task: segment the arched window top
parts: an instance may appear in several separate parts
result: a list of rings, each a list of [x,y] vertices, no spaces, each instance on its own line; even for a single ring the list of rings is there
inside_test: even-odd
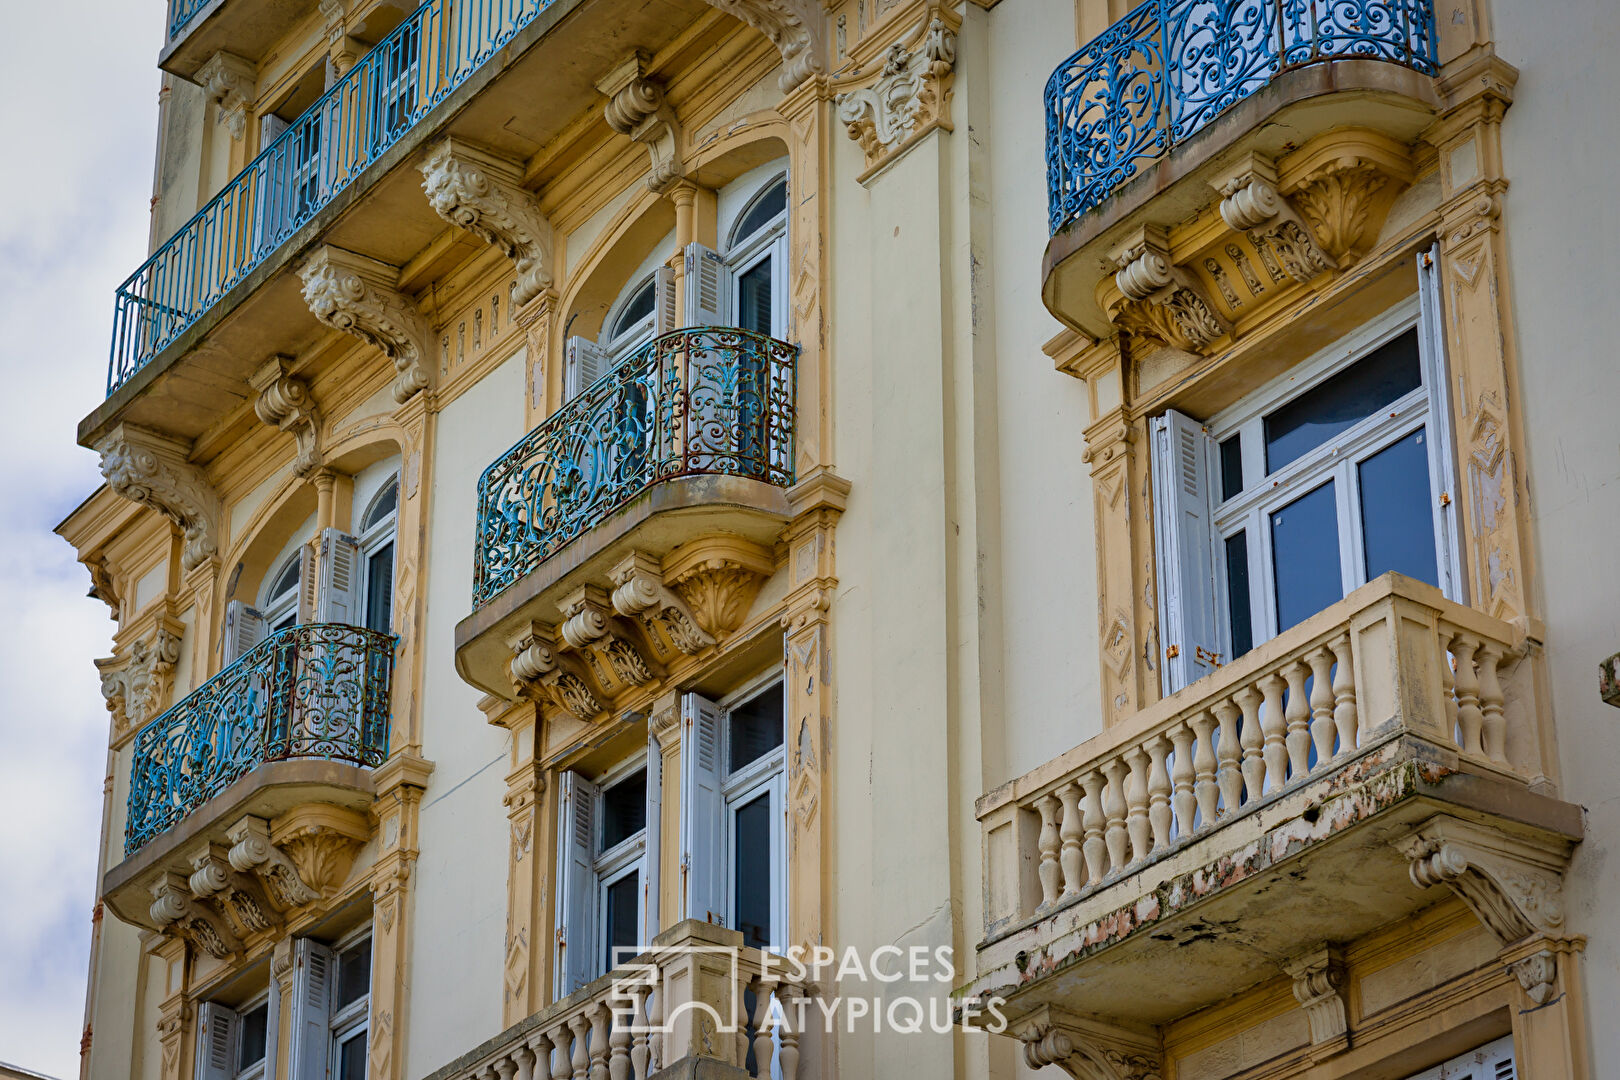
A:
[[[280,569],[271,580],[269,587],[265,591],[263,600],[264,606],[271,606],[290,594],[295,594],[299,584],[301,563],[300,554],[296,552],[285,561]]]
[[[611,343],[630,333],[644,330],[643,325],[649,322],[654,314],[656,302],[656,291],[654,278],[648,278],[628,293],[610,324],[610,329],[604,340]]]
[[[394,477],[385,482],[383,487],[373,498],[361,519],[361,532],[367,532],[382,523],[397,512],[398,500],[398,478]]]
[[[768,183],[739,216],[728,242],[728,247],[737,247],[759,232],[773,225],[785,212],[787,205],[787,182],[785,176],[778,176]]]

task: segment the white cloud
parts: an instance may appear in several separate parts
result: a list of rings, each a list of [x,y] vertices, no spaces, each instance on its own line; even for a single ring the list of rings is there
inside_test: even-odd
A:
[[[116,0],[90,0],[70,6],[28,3],[8,11],[6,57],[0,68],[0,139],[9,150],[0,178],[0,367],[6,379],[0,410],[0,613],[0,882],[0,1050],[0,1058],[60,1077],[77,1077],[104,772],[107,719],[90,659],[107,652],[112,625],[101,603],[84,598],[89,579],[69,548],[49,530],[98,484],[94,455],[74,445],[75,424],[103,395],[113,289],[145,256],[159,76],[154,64],[165,6]]]

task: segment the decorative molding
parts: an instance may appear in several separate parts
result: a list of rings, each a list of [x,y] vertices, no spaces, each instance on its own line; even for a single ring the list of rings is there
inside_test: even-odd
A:
[[[182,566],[190,572],[217,555],[221,501],[201,470],[188,460],[189,447],[187,443],[155,431],[122,422],[96,444],[101,472],[110,490],[119,496],[153,508],[173,520],[183,531]]]
[[[628,56],[596,84],[598,90],[610,99],[604,109],[604,118],[612,129],[646,146],[651,156],[651,166],[647,181],[648,189],[663,194],[686,173],[681,153],[682,130],[660,84],[646,77],[644,73],[647,56],[638,52]]]
[[[271,907],[262,890],[253,879],[235,870],[227,861],[223,845],[205,841],[189,858],[192,869],[189,884],[194,895],[203,900],[212,900],[240,930],[242,936],[268,931],[281,923],[280,914]]]
[[[138,640],[132,644],[127,658],[112,657],[94,660],[101,677],[101,691],[113,720],[113,737],[115,742],[159,715],[166,708],[172,691],[174,670],[180,655],[184,624],[174,619],[160,616],[149,637]]]
[[[271,837],[274,847],[284,852],[300,882],[322,897],[330,898],[338,893],[347,880],[355,858],[371,833],[365,815],[336,806],[321,804],[307,804],[288,811],[272,822]]]
[[[278,354],[261,366],[248,380],[257,394],[254,411],[262,421],[294,436],[297,448],[295,471],[298,476],[305,478],[323,464],[320,442],[321,416],[305,381],[290,374],[292,358]]]
[[[825,73],[825,12],[819,0],[706,0],[715,8],[738,19],[764,34],[783,56],[779,87],[786,95],[812,77]]]
[[[318,899],[319,892],[309,884],[286,853],[270,841],[268,821],[254,816],[245,816],[226,832],[232,845],[227,854],[228,863],[238,871],[257,873],[269,893],[282,908],[291,909]]]
[[[510,640],[514,655],[509,670],[515,687],[521,695],[537,686],[545,688],[558,706],[583,721],[588,721],[606,710],[581,675],[556,654],[550,636],[550,629],[539,623],[533,623]]]
[[[1338,950],[1324,944],[1312,952],[1284,966],[1286,973],[1292,977],[1294,996],[1308,1016],[1314,1061],[1348,1049],[1347,979],[1343,960]]]
[[[91,579],[91,587],[87,594],[88,597],[101,600],[109,609],[109,618],[116,622],[120,619],[121,600],[118,593],[116,581],[105,558],[90,557],[82,560],[88,571]]]
[[[949,117],[956,46],[956,31],[936,14],[918,25],[908,39],[890,45],[878,78],[873,84],[837,94],[835,101],[838,118],[850,136],[864,151],[866,168],[859,178],[864,182],[928,132],[936,129],[953,130]]]
[[[1109,255],[1117,270],[1113,282],[1124,299],[1110,311],[1111,320],[1123,330],[1156,338],[1168,345],[1194,352],[1205,352],[1213,342],[1230,333],[1231,328],[1193,275],[1171,262],[1168,237],[1163,229],[1146,225]]]
[[[1360,129],[1342,129],[1318,137],[1279,164],[1279,189],[1309,225],[1316,244],[1342,269],[1361,257],[1371,248],[1395,198],[1410,182],[1414,173],[1408,148],[1381,133]]]
[[[685,603],[703,630],[721,640],[742,624],[762,583],[774,571],[774,562],[768,549],[736,536],[709,536],[683,544],[664,561],[664,578]]]
[[[609,572],[615,588],[611,597],[613,607],[622,617],[639,619],[650,636],[664,636],[679,652],[694,655],[715,644],[717,640],[699,624],[693,611],[664,581],[659,560],[643,552],[633,551]]]
[[[522,167],[474,145],[448,137],[434,147],[422,165],[423,188],[434,211],[451,224],[471,232],[498,248],[515,263],[518,278],[510,301],[516,309],[552,286],[553,229],[541,213],[536,198],[522,186]]]
[[[218,959],[227,959],[241,949],[241,939],[220,914],[193,895],[186,876],[170,870],[151,886],[153,901],[149,909],[150,916],[159,927],[176,931],[201,950]]]
[[[1252,152],[1212,184],[1222,197],[1219,212],[1226,225],[1237,232],[1246,233],[1257,251],[1265,251],[1268,243],[1275,252],[1286,274],[1301,284],[1336,266],[1336,260],[1319,247],[1302,217],[1277,190],[1278,178],[1274,163],[1263,155]],[[1257,277],[1248,285],[1252,294],[1261,292]],[[1246,283],[1253,272],[1245,261],[1240,267],[1247,270]],[[1234,296],[1228,299],[1234,308],[1237,304]]]
[[[615,623],[608,595],[599,586],[583,585],[560,600],[558,606],[564,617],[559,634],[565,644],[580,654],[606,698],[611,698],[626,689],[651,683],[656,675],[633,641]]]
[[[256,96],[256,68],[250,61],[231,53],[220,51],[209,58],[196,73],[193,80],[201,85],[209,101],[220,110],[217,122],[226,126],[233,140],[240,141],[245,137],[248,113]]]
[[[1153,1031],[1125,1028],[1069,1013],[1053,1007],[1046,1007],[1016,1023],[1013,1030],[1024,1044],[1025,1063],[1035,1070],[1052,1064],[1076,1080],[1160,1080],[1163,1071],[1161,1042]]]
[[[360,338],[378,348],[393,361],[398,373],[393,384],[393,397],[401,405],[431,384],[431,329],[415,303],[398,290],[399,270],[393,266],[329,245],[322,245],[299,269],[304,298],[311,312],[322,324]]]

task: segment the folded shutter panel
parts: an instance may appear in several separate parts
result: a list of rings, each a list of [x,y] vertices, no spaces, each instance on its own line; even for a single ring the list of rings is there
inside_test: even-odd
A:
[[[1201,423],[1173,410],[1151,420],[1154,511],[1158,580],[1163,693],[1169,695],[1215,669],[1221,661],[1221,637],[1215,590],[1215,560],[1211,526],[1210,467],[1212,441]]]
[[[676,330],[679,325],[676,303],[675,274],[672,268],[665,266],[657,269],[654,276],[655,282],[655,334],[660,335]]]
[[[686,694],[682,700],[683,720],[681,786],[682,813],[681,852],[682,894],[684,898],[683,917],[725,924],[724,856],[721,739],[722,711],[711,701],[696,694]]]
[[[198,1017],[196,1063],[194,1074],[197,1080],[232,1080],[236,1064],[239,1034],[238,1013],[222,1005],[209,1002],[200,1004]]]
[[[608,370],[607,353],[595,342],[581,336],[574,336],[567,339],[566,347],[564,381],[564,397],[565,401],[573,398],[601,378]]]
[[[333,981],[337,970],[334,951],[309,938],[297,938],[294,943],[294,984],[291,1036],[291,1080],[326,1080],[330,1054],[330,1013]]]
[[[359,602],[360,582],[360,555],[358,543],[355,538],[335,528],[328,528],[321,532],[319,586],[316,603],[316,622],[358,625],[362,622]]]
[[[225,621],[222,666],[228,666],[264,639],[267,632],[266,620],[262,613],[239,600],[234,600],[227,604]]]
[[[693,242],[685,248],[685,326],[731,326],[730,312],[732,287],[732,272],[718,253],[704,245]]]
[[[1443,309],[1438,274],[1439,249],[1437,244],[1419,256],[1420,348],[1424,362],[1423,376],[1429,392],[1428,422],[1426,443],[1430,454],[1431,485],[1439,556],[1437,560],[1442,592],[1455,603],[1468,604],[1468,588],[1462,560],[1458,512],[1456,455],[1453,434],[1449,372],[1446,354]]]
[[[596,974],[596,878],[594,868],[595,842],[595,813],[599,791],[597,786],[578,773],[570,771],[561,773],[556,915],[558,955],[555,969],[558,973],[557,998],[563,997],[589,982]]]
[[[659,901],[661,848],[662,760],[657,738],[649,734],[647,761],[645,847],[640,878],[643,888],[642,909],[643,925],[640,939],[643,946],[649,945],[660,929]]]
[[[318,621],[317,614],[317,605],[319,566],[319,553],[315,544],[311,542],[304,545],[300,550],[299,588],[297,606],[297,622],[301,624]]]

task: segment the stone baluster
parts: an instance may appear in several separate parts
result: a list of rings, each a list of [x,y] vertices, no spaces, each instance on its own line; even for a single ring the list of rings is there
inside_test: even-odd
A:
[[[1168,739],[1161,735],[1145,744],[1150,758],[1147,787],[1148,801],[1148,817],[1152,835],[1152,851],[1161,851],[1167,848],[1171,841],[1172,810],[1170,804],[1171,781],[1167,769],[1167,758],[1171,745]]]
[[[1283,698],[1286,682],[1279,674],[1271,673],[1259,682],[1265,698],[1261,715],[1261,725],[1264,741],[1263,756],[1266,768],[1266,792],[1278,791],[1286,785],[1288,757],[1286,745],[1287,726]]]
[[[663,1029],[665,1012],[665,999],[661,981],[651,988],[648,996],[647,1015],[647,1024],[649,1031],[647,1042],[648,1050],[648,1072],[649,1076],[664,1066],[665,1062]]]
[[[771,1076],[771,1065],[775,1047],[772,1031],[774,1020],[771,1009],[774,986],[762,978],[756,977],[752,984],[755,995],[755,1007],[753,1017],[754,1036],[753,1047],[756,1067],[754,1075],[762,1080],[768,1080]]]
[[[1456,659],[1455,681],[1459,731],[1461,736],[1460,745],[1464,753],[1476,756],[1483,755],[1482,741],[1483,715],[1480,704],[1479,683],[1475,667],[1475,654],[1479,646],[1479,641],[1470,635],[1459,634],[1451,641],[1450,650]]]
[[[1226,814],[1235,813],[1241,805],[1243,778],[1240,768],[1241,742],[1239,726],[1240,711],[1230,699],[1224,699],[1213,705],[1213,711],[1219,722],[1219,742],[1216,752],[1218,760],[1218,785],[1221,797],[1221,813]],[[1212,824],[1213,818],[1204,824]]]
[[[1334,752],[1333,697],[1331,683],[1332,657],[1325,645],[1316,649],[1307,657],[1311,674],[1311,687],[1309,697],[1310,716],[1309,735],[1315,749],[1317,766],[1322,767],[1332,759]]]
[[[1083,883],[1083,860],[1082,841],[1084,833],[1080,808],[1081,790],[1078,784],[1071,782],[1063,787],[1058,793],[1062,806],[1062,819],[1059,832],[1061,844],[1060,859],[1063,881],[1063,897],[1069,897],[1078,893]]]
[[[1171,772],[1172,794],[1171,799],[1177,836],[1189,836],[1194,831],[1196,804],[1194,789],[1195,768],[1193,747],[1195,735],[1192,727],[1183,722],[1175,728],[1171,736],[1173,746],[1174,764]]]
[[[629,1050],[629,1056],[632,1075],[637,1080],[645,1080],[649,1073],[650,1050],[648,1041],[650,1024],[646,1023],[648,995],[648,988],[637,988],[632,990],[634,1026],[633,1038]]]
[[[1058,821],[1061,806],[1057,796],[1048,794],[1039,800],[1037,806],[1041,819],[1041,828],[1038,840],[1039,863],[1038,872],[1042,893],[1040,907],[1045,907],[1055,902],[1059,895],[1061,874],[1059,858],[1060,836]]]
[[[573,1034],[571,1065],[571,1080],[589,1080],[590,1065],[588,1032],[590,1027],[590,1020],[582,1013],[569,1019],[568,1024]]]
[[[531,1035],[528,1044],[531,1059],[530,1066],[530,1080],[549,1080],[552,1074],[551,1063],[551,1053],[554,1045],[548,1033],[537,1031]],[[519,1080],[526,1080],[521,1076]]]
[[[1486,641],[1478,654],[1479,668],[1479,698],[1483,716],[1482,741],[1484,752],[1490,761],[1503,765],[1509,764],[1506,752],[1506,722],[1504,712],[1504,694],[1499,678],[1499,667],[1503,658],[1503,651],[1495,643]]]
[[[1349,635],[1344,634],[1331,643],[1336,663],[1332,685],[1334,700],[1334,722],[1337,735],[1337,754],[1342,755],[1353,752],[1358,747],[1358,721],[1352,645]]]
[[[1082,822],[1085,836],[1083,844],[1088,883],[1098,882],[1108,874],[1108,852],[1104,837],[1106,821],[1102,808],[1102,796],[1103,778],[1097,771],[1092,770],[1083,775],[1080,782],[1085,792],[1084,807]]]
[[[797,1025],[805,995],[803,988],[793,984],[784,984],[779,991],[783,1006],[779,1011],[779,1024],[778,1035],[780,1043],[778,1062],[782,1080],[796,1080],[799,1057],[799,1046],[800,1034]]]
[[[532,1035],[529,1041],[512,1053],[517,1065],[517,1080],[534,1080],[538,1061],[542,1060],[535,1049],[536,1038]]]
[[[504,1055],[494,1063],[494,1071],[499,1076],[499,1080],[512,1080],[517,1071],[518,1065],[515,1051]]]
[[[609,1060],[611,1051],[610,1035],[611,1010],[605,1002],[599,1002],[589,1012],[588,1018],[590,1023],[589,1056],[589,1080],[609,1080],[610,1074]]]
[[[1121,870],[1128,864],[1129,838],[1126,825],[1126,802],[1124,792],[1124,781],[1125,764],[1119,757],[1112,757],[1103,765],[1103,771],[1107,778],[1103,808],[1106,821],[1106,839],[1110,862],[1110,873]]]
[[[1216,782],[1216,761],[1214,743],[1215,717],[1207,710],[1198,713],[1190,723],[1196,739],[1193,763],[1195,776],[1194,789],[1198,813],[1198,826],[1208,826],[1215,821],[1221,793]],[[1190,833],[1193,829],[1194,824],[1190,819],[1185,830]]]
[[[1442,693],[1446,717],[1446,730],[1449,737],[1460,742],[1454,665],[1456,660],[1450,655],[1450,645],[1451,631],[1442,625],[1440,629],[1440,640],[1443,656],[1441,667]]]
[[[1135,862],[1145,858],[1150,852],[1150,827],[1148,811],[1148,772],[1149,758],[1142,746],[1131,747],[1125,756],[1130,769],[1126,793],[1127,803],[1127,825],[1132,851],[1131,861]]]
[[[1288,665],[1284,673],[1287,681],[1287,697],[1284,714],[1286,725],[1286,745],[1290,779],[1298,779],[1309,773],[1311,742],[1310,724],[1311,714],[1306,687],[1310,672],[1302,659]]]
[[[739,1068],[745,1067],[750,1039],[748,1028],[749,1012],[747,1011],[745,994],[749,985],[748,976],[740,975],[739,981],[733,986],[733,1021],[736,1025],[736,1032],[734,1038],[734,1064]]]
[[[1266,766],[1263,755],[1264,742],[1259,715],[1262,697],[1252,686],[1247,686],[1235,696],[1235,700],[1242,712],[1242,726],[1240,738],[1243,753],[1242,768],[1245,787],[1244,802],[1253,802],[1260,798],[1263,791]],[[1228,806],[1229,811],[1236,811],[1240,804],[1234,802]]]
[[[632,1066],[630,1052],[632,1041],[631,1028],[632,1024],[621,1017],[610,1017],[613,1021],[610,1034],[607,1041],[609,1050],[608,1073],[610,1080],[629,1080]]]
[[[485,1064],[473,1074],[473,1080],[497,1080],[498,1075],[497,1068],[497,1062],[491,1062]]]
[[[551,1080],[571,1080],[575,1075],[573,1071],[571,1049],[574,1039],[574,1034],[568,1023],[564,1022],[560,1024],[549,1033],[549,1038],[555,1049],[552,1062]]]

